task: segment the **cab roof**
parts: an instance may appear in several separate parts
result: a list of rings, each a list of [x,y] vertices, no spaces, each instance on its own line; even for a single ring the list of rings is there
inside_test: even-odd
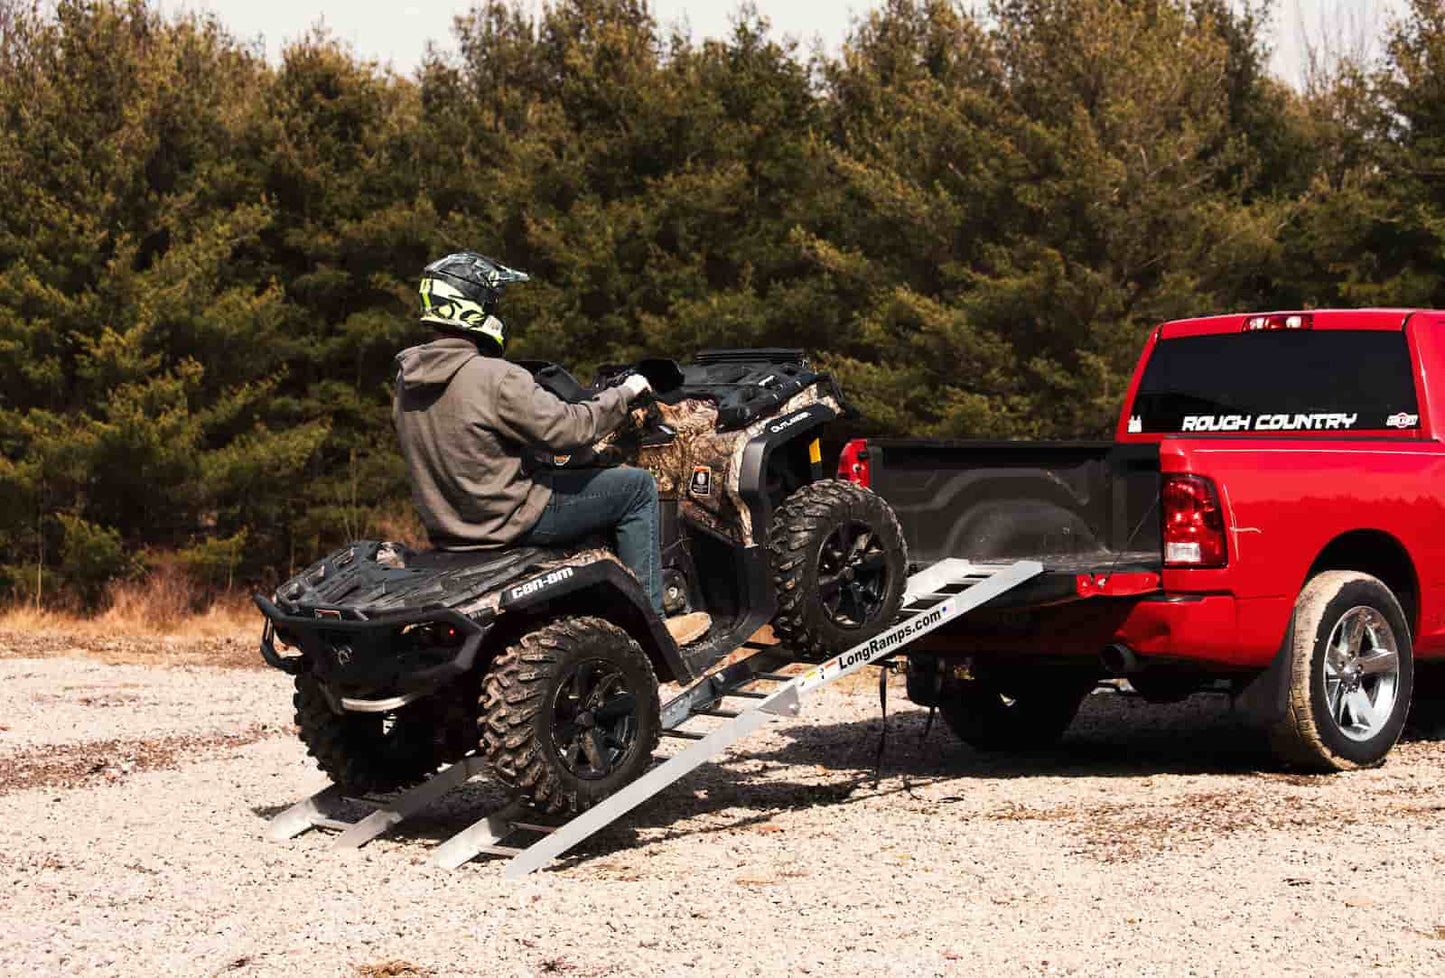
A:
[[[1258,317],[1309,316],[1312,329],[1391,330],[1400,330],[1411,316],[1424,310],[1409,308],[1372,308],[1368,309],[1291,310],[1243,313],[1178,320],[1163,324],[1159,329],[1158,339],[1164,339],[1243,332],[1246,321]]]

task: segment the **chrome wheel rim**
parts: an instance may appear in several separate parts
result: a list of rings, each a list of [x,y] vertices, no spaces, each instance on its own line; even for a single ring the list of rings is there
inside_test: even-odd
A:
[[[1366,605],[1348,610],[1334,626],[1327,643],[1323,664],[1327,708],[1332,722],[1346,738],[1359,742],[1367,741],[1378,735],[1393,715],[1399,688],[1400,660],[1398,644],[1391,625],[1379,611]]]

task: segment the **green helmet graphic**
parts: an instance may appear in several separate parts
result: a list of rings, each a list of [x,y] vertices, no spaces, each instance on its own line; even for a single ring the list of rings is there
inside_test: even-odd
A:
[[[462,333],[473,338],[487,336],[504,348],[506,341],[505,325],[493,315],[506,285],[529,281],[528,275],[475,252],[457,252],[428,264],[423,271],[419,287],[422,321],[444,330]]]

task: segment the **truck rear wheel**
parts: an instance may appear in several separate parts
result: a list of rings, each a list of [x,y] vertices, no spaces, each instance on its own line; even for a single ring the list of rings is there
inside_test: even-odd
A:
[[[779,607],[773,626],[775,635],[801,657],[814,659],[847,649],[867,639],[894,621],[900,608],[907,568],[907,550],[896,515],[884,499],[863,488],[844,481],[821,481],[805,486],[789,496],[774,516],[769,535],[769,556]]]
[[[1288,680],[1288,706],[1284,717],[1269,731],[1276,757],[1292,765],[1325,773],[1380,764],[1401,735],[1410,705],[1414,673],[1411,636],[1403,610],[1392,592],[1376,577],[1353,571],[1326,571],[1310,580],[1299,595],[1283,651]]]
[[[949,682],[938,694],[938,707],[946,723],[958,738],[973,748],[983,751],[1023,750],[1050,746],[1059,740],[1072,722],[1083,700],[1096,685],[1095,677],[1088,674],[1053,676],[1041,673],[1026,684],[1018,684],[1007,693],[987,678]]]
[[[542,811],[585,811],[643,774],[660,739],[660,711],[657,682],[651,663],[637,642],[618,626],[598,618],[584,617],[549,623],[523,636],[494,660],[482,683],[481,748],[494,776]]]
[[[451,747],[455,739],[449,732],[465,721],[451,715],[453,704],[440,694],[395,711],[381,713],[333,712],[317,678],[309,674],[296,675],[293,701],[299,734],[320,769],[337,785],[356,794],[384,793],[411,786],[426,778],[442,764],[457,759]]]

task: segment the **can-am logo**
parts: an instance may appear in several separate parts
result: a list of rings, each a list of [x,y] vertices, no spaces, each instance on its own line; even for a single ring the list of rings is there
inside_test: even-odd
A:
[[[1419,421],[1419,416],[1416,414],[1409,414],[1402,412],[1391,415],[1386,421],[1386,426],[1390,428],[1397,428],[1401,429],[1410,428],[1417,426]]]
[[[769,427],[769,432],[773,434],[779,433],[810,417],[808,411],[804,411]]]
[[[532,595],[546,588],[571,578],[575,572],[573,568],[568,567],[556,570],[546,575],[534,579],[512,589],[508,595],[508,601],[515,601]]]

